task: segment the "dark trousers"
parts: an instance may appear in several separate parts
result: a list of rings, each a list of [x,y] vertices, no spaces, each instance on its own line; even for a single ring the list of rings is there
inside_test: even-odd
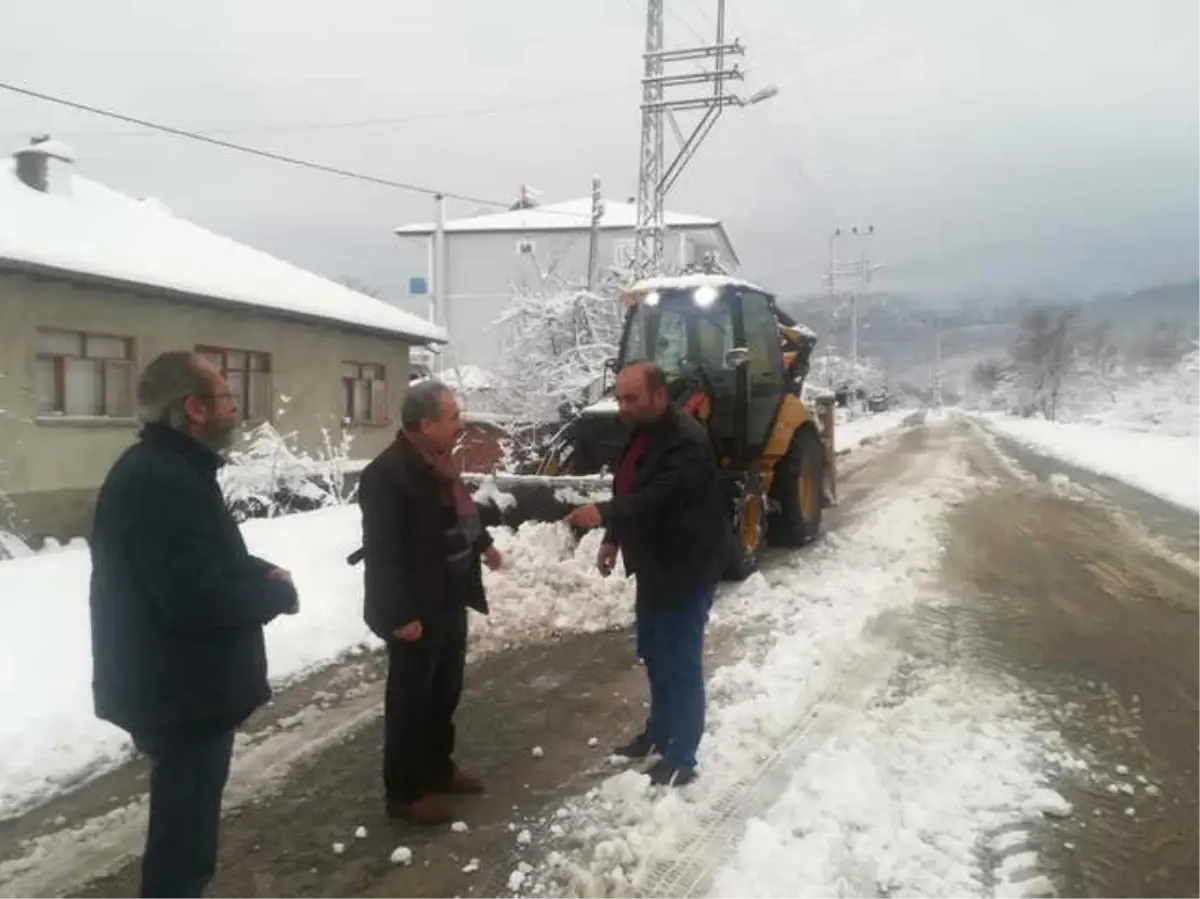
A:
[[[639,598],[636,609],[636,624],[638,655],[645,662],[650,688],[650,710],[645,733],[656,747],[666,747],[665,759],[676,769],[695,769],[696,754],[704,729],[706,703],[703,664],[703,652],[705,629],[715,594],[716,584],[700,586],[682,602],[663,605]]]
[[[233,731],[205,735],[139,734],[134,736],[135,746],[150,759],[150,803],[148,835],[142,865],[141,897],[201,897],[216,872],[222,795],[228,778],[234,739]]]
[[[423,621],[423,637],[416,642],[388,641],[388,671],[385,696],[384,781],[388,804],[406,804],[445,785],[455,772],[452,760],[455,743],[455,728],[453,720],[462,692],[465,664],[467,634],[466,609],[460,608],[447,613],[443,620]]]

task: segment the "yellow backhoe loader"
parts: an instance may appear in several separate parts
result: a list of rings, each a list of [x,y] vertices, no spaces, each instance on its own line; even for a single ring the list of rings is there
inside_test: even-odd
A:
[[[818,535],[823,508],[835,500],[835,464],[832,397],[819,399],[811,410],[801,394],[816,336],[781,311],[770,293],[744,280],[717,275],[686,275],[642,280],[622,295],[626,316],[616,369],[636,361],[656,361],[667,375],[673,402],[706,425],[714,445],[728,502],[731,542],[737,545],[728,575],[739,580],[754,572],[762,545],[800,546]],[[605,472],[613,470],[628,433],[610,396],[583,410],[553,438],[535,475],[496,477],[496,486],[518,499],[511,520],[557,520],[582,499],[612,486]]]

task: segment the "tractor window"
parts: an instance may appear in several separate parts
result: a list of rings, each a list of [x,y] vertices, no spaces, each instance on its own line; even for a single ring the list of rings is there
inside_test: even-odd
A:
[[[751,351],[748,373],[752,381],[780,381],[782,367],[779,326],[775,315],[765,295],[743,291],[742,298],[742,310],[745,344]]]
[[[621,365],[639,361],[655,361],[669,377],[685,374],[700,369],[710,372],[719,371],[724,365],[726,350],[733,348],[733,326],[730,308],[725,302],[706,310],[697,309],[689,292],[665,295],[657,306],[638,305],[631,315],[621,359]]]

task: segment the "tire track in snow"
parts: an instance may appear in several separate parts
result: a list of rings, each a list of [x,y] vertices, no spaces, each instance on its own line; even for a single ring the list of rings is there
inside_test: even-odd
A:
[[[649,897],[689,897],[703,895],[714,873],[724,862],[754,812],[770,805],[786,786],[794,769],[809,749],[832,734],[853,709],[860,708],[879,687],[896,661],[894,652],[878,644],[873,650],[842,671],[830,686],[809,701],[802,722],[789,732],[777,750],[765,759],[743,779],[731,786],[709,807],[691,832],[684,837],[673,857],[652,864],[640,892]]]

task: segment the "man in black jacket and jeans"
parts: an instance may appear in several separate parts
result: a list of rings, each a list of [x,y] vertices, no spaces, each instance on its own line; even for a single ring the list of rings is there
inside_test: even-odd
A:
[[[215,873],[222,795],[229,771],[235,729],[270,697],[262,626],[279,615],[298,612],[298,598],[288,573],[249,554],[215,478],[236,423],[236,405],[218,369],[189,352],[169,352],[149,363],[137,388],[143,427],[140,441],[125,452],[112,467],[99,493],[91,542],[92,569],[90,595],[96,714],[129,732],[137,748],[151,759],[149,829],[142,869],[141,896],[201,896]]]
[[[638,654],[646,665],[650,688],[650,713],[643,732],[615,753],[638,760],[656,753],[664,757],[649,770],[652,781],[661,785],[685,785],[696,777],[696,753],[704,729],[705,707],[703,648],[705,627],[728,550],[728,529],[717,479],[716,461],[708,433],[700,423],[671,404],[663,371],[653,363],[636,363],[623,368],[616,379],[616,395],[622,416],[634,432],[618,463],[612,501],[578,508],[566,520],[582,528],[607,528],[597,563],[605,575],[611,572],[619,549],[627,572],[636,575],[636,622]]]
[[[385,698],[384,782],[388,815],[422,824],[443,823],[452,817],[443,795],[483,792],[483,783],[453,762],[455,731],[453,720],[463,687],[467,637],[467,607],[486,614],[488,609],[482,581],[481,561],[496,570],[502,561],[484,525],[499,522],[495,506],[476,506],[459,475],[452,453],[461,429],[461,414],[452,393],[439,382],[427,381],[409,386],[401,411],[402,428],[395,441],[363,470],[359,486],[365,566],[365,621],[388,646],[388,671]]]

